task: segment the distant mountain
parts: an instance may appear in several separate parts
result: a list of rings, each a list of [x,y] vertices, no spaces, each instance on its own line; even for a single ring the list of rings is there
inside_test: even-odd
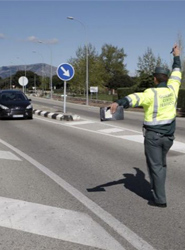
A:
[[[41,75],[49,77],[51,73],[51,66],[47,64],[43,63],[37,63],[39,64],[24,65],[20,65],[4,66],[0,67],[0,77],[2,78],[6,78],[11,76],[9,75],[13,75],[18,71],[31,71],[37,74],[38,75],[43,76]],[[57,67],[52,66],[52,75],[56,75],[56,73]]]

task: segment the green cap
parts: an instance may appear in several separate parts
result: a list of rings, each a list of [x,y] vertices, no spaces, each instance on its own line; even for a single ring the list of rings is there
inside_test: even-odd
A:
[[[169,76],[170,74],[170,70],[166,69],[168,68],[156,67],[154,73],[153,74],[155,77],[155,74],[163,74]]]

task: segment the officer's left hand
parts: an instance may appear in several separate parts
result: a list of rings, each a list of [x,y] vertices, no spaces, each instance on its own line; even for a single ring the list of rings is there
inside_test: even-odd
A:
[[[111,104],[110,107],[110,111],[112,114],[116,112],[118,105],[119,107],[118,103],[115,102]]]
[[[180,49],[178,45],[176,43],[173,48],[173,55],[176,56],[180,56]]]

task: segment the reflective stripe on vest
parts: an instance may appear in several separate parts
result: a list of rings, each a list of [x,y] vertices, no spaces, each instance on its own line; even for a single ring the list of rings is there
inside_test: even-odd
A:
[[[156,121],[158,110],[157,97],[157,91],[156,90],[152,88],[151,90],[154,92],[154,104],[153,117],[153,121]]]
[[[177,106],[177,100],[178,98],[176,94],[173,86],[172,85],[168,85],[169,88],[173,90],[175,97],[175,109]]]
[[[151,126],[156,125],[163,125],[172,123],[175,119],[175,118],[171,119],[158,121],[154,121],[150,122],[144,121],[144,124],[147,125],[153,125]]]
[[[140,98],[136,93],[132,94],[135,96],[137,101],[135,105],[135,106],[139,106]]]
[[[129,102],[129,106],[132,107],[134,106],[135,107],[139,106],[140,98],[136,93],[131,94],[134,95],[136,98],[136,104],[133,105],[133,103],[132,98],[131,98],[128,96],[125,97],[127,98]]]
[[[170,77],[169,76],[169,81],[172,80],[179,81],[181,84],[181,72],[180,68],[174,68]],[[180,73],[179,77],[178,75],[173,75],[173,71],[174,72]]]
[[[178,81],[181,85],[181,77],[176,75],[177,76],[175,76],[172,74],[169,79],[169,80],[173,80]],[[177,106],[177,102],[178,98],[177,94],[173,86],[169,84],[167,86],[173,90],[176,100],[175,109]],[[174,68],[172,72],[173,73],[173,72],[177,72],[181,74],[181,72],[180,68]],[[177,82],[176,84],[178,84]]]

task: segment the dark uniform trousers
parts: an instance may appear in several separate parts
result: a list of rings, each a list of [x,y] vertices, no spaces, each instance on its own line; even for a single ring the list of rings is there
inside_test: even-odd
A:
[[[151,131],[146,131],[144,137],[144,143],[146,160],[150,179],[151,187],[153,194],[154,201],[157,203],[166,203],[165,185],[166,175],[166,171],[167,167],[166,158],[167,153],[173,144],[174,136],[165,136],[159,133]]]

